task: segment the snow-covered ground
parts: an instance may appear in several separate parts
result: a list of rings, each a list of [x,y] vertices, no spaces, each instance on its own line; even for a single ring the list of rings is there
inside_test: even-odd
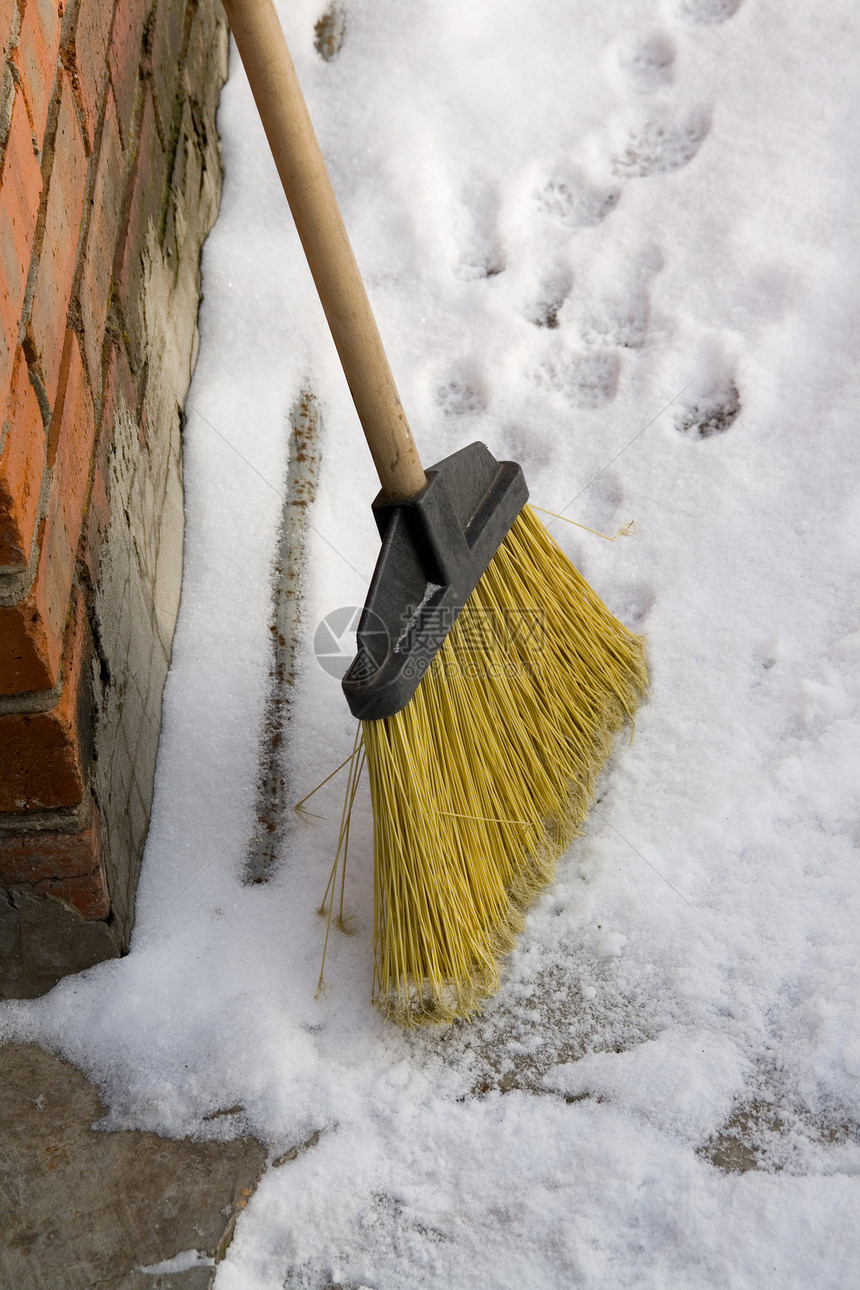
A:
[[[336,682],[312,656],[314,625],[333,608],[362,603],[378,545],[369,508],[376,482],[235,51],[219,117],[226,171],[222,213],[205,249],[200,355],[187,407],[185,577],[132,954],[60,984],[44,1000],[0,1006],[0,1037],[32,1037],[63,1052],[102,1085],[112,1126],[143,1126],[169,1135],[257,1133],[277,1159],[301,1143],[308,1147],[265,1175],[216,1274],[216,1290],[594,1287],[851,1287],[860,1265],[860,1039],[856,975],[857,883],[858,495],[858,18],[854,0],[347,0],[345,43],[329,62],[313,46],[321,0],[280,0],[279,9],[415,435],[428,464],[476,438],[524,464],[535,503],[610,534],[634,518],[640,535],[611,544],[557,521],[550,527],[612,610],[648,637],[653,686],[631,744],[619,745],[585,832],[561,862],[557,883],[535,904],[499,995],[473,1025],[404,1034],[369,1008],[372,894],[368,804],[360,800],[346,890],[355,936],[332,935],[325,998],[314,1001],[324,926],[315,912],[327,880],[341,799],[337,779],[308,804],[321,818],[291,827],[270,882],[243,884],[270,667],[271,568],[277,547],[291,408],[309,390],[322,409],[321,476],[310,523],[300,667],[287,734],[290,798],[298,799],[349,754],[354,728]]]

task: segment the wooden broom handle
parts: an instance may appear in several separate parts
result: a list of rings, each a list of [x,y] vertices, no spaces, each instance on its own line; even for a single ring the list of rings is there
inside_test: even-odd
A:
[[[410,496],[424,487],[426,480],[352,250],[274,5],[272,0],[223,0],[225,7],[271,149],[384,493],[394,500]]]

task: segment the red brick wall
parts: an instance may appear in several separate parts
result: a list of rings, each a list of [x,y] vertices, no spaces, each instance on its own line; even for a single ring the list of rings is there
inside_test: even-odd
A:
[[[0,35],[3,57],[0,99],[0,567],[0,895],[57,899],[86,920],[111,920],[114,904],[98,816],[105,811],[92,769],[94,715],[108,702],[93,676],[108,684],[111,663],[100,652],[97,591],[104,544],[111,529],[110,462],[116,448],[118,410],[136,421],[141,446],[148,435],[178,435],[179,408],[154,387],[143,302],[153,258],[177,256],[167,234],[176,206],[211,201],[211,189],[192,192],[174,173],[188,115],[208,115],[211,134],[223,69],[224,21],[213,0],[0,0]],[[193,289],[184,290],[192,314],[187,331],[183,389],[187,388],[196,306]],[[126,909],[122,932],[110,929],[119,953],[131,926]],[[196,272],[200,239],[184,248]],[[213,42],[221,48],[216,75],[211,64]],[[113,795],[102,777],[101,797]]]

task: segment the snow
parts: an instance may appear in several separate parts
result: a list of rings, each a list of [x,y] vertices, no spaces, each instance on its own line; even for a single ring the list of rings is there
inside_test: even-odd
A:
[[[166,1274],[184,1272],[196,1267],[213,1266],[214,1260],[203,1255],[197,1249],[188,1249],[180,1252],[172,1258],[154,1264],[139,1266],[134,1270],[141,1274],[156,1276]]]
[[[269,1144],[273,1163],[240,1218],[215,1290],[343,1287],[847,1287],[857,1283],[860,1056],[855,941],[857,906],[858,495],[856,10],[849,0],[786,7],[771,0],[412,0],[349,0],[343,49],[328,63],[313,48],[319,0],[278,6],[416,438],[428,464],[476,438],[523,463],[534,502],[608,534],[635,518],[640,537],[608,543],[553,519],[546,522],[612,610],[648,636],[653,688],[630,743],[621,740],[585,830],[532,910],[499,995],[473,1025],[405,1035],[369,1009],[372,897],[368,802],[356,806],[346,893],[355,935],[331,934],[323,999],[315,1000],[324,926],[315,913],[332,863],[342,788],[333,780],[308,805],[323,818],[290,827],[276,875],[259,887],[240,881],[254,814],[260,731],[268,682],[271,587],[290,410],[305,388],[318,398],[324,422],[320,489],[311,514],[301,668],[286,739],[295,801],[350,753],[354,728],[336,682],[312,657],[313,628],[334,607],[362,604],[377,548],[371,466],[235,52],[219,115],[226,171],[222,212],[205,249],[200,355],[188,401],[185,455],[187,522],[183,598],[166,698],[155,802],[131,955],[60,983],[44,1000],[0,1005],[0,1038],[33,1038],[74,1060],[103,1088],[107,1126],[215,1136],[250,1130]],[[747,1173],[724,1163],[742,1139]]]

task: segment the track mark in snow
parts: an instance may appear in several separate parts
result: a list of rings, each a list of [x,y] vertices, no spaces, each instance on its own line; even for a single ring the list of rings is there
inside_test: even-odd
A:
[[[460,212],[460,237],[462,252],[454,271],[457,277],[465,281],[471,281],[495,277],[504,271],[506,264],[497,230],[499,199],[494,184],[474,176],[464,189]]]
[[[277,555],[273,571],[271,636],[272,655],[261,745],[255,828],[248,849],[243,879],[247,883],[265,883],[275,871],[285,823],[285,775],[283,763],[284,730],[290,715],[295,680],[297,640],[302,611],[300,583],[303,568],[308,506],[314,501],[319,469],[320,414],[315,398],[307,392],[301,396],[290,414],[289,455]]]
[[[343,45],[346,24],[345,17],[345,9],[340,0],[332,0],[331,4],[317,21],[314,28],[315,34],[314,45],[321,58],[325,61],[330,61],[336,57]]]
[[[408,1245],[408,1235],[414,1232],[418,1237],[437,1245],[450,1244],[456,1239],[454,1233],[424,1222],[413,1212],[409,1209],[401,1198],[383,1191],[377,1191],[370,1196],[374,1210],[369,1224],[374,1225],[381,1220],[392,1233],[396,1244]]]
[[[487,398],[481,382],[475,375],[453,372],[437,386],[436,401],[445,416],[454,416],[475,415],[484,411],[487,405]]]
[[[655,30],[647,33],[641,33],[621,39],[613,51],[614,63],[624,79],[638,93],[650,93],[670,83],[672,79],[675,56],[675,47],[672,38],[662,31]]]
[[[740,7],[742,0],[681,0],[675,11],[677,16],[684,21],[697,25],[715,25],[724,22],[733,16]]]
[[[506,457],[516,461],[529,460],[530,470],[535,476],[541,471],[552,469],[554,458],[554,450],[549,436],[536,435],[531,425],[515,422],[507,425],[500,426],[495,440],[500,458]]]
[[[614,348],[639,350],[647,342],[650,320],[649,282],[662,267],[664,258],[657,247],[644,248],[628,262],[589,256],[583,262],[573,291],[573,274],[569,266],[563,265],[545,276],[540,293],[524,311],[527,319],[537,326],[576,334],[580,347],[586,350]]]
[[[470,281],[495,277],[504,271],[504,262],[501,256],[489,244],[482,250],[475,251],[467,254],[458,267],[457,276],[466,281]]]
[[[613,399],[617,389],[620,361],[616,354],[609,352],[591,352],[582,353],[561,351],[545,360],[535,374],[535,380],[540,387],[562,395],[573,407],[584,410],[600,408]]]
[[[291,1148],[271,1161],[271,1168],[279,1168],[286,1164],[294,1161],[301,1155],[317,1146],[325,1132],[325,1129],[317,1129],[307,1139]]]
[[[373,1287],[352,1279],[343,1281],[341,1272],[329,1261],[313,1257],[287,1270],[286,1279],[278,1283],[285,1290],[374,1290]],[[394,1235],[387,1235],[390,1243],[389,1248],[395,1248]],[[371,1220],[365,1219],[361,1226],[366,1228]],[[402,1255],[402,1250],[398,1249],[398,1254]],[[342,1259],[345,1252],[341,1251]]]
[[[655,115],[630,130],[625,142],[613,158],[613,171],[618,175],[632,178],[671,173],[688,164],[696,154],[710,127],[709,115],[701,110],[693,110],[680,120],[665,119]]]
[[[553,329],[559,328],[559,313],[571,290],[572,284],[572,274],[565,269],[549,275],[545,278],[540,292],[536,300],[525,311],[526,318],[537,327]]]
[[[648,295],[644,290],[632,290],[626,294],[615,297],[593,298],[581,307],[578,319],[578,328],[583,344],[589,347],[615,347],[637,349],[643,347],[647,335],[650,311]]]
[[[657,598],[656,590],[653,585],[643,582],[634,582],[627,585],[622,584],[614,589],[612,604],[613,611],[633,631],[641,628]]]
[[[596,226],[617,206],[620,196],[620,189],[592,185],[579,172],[572,170],[558,170],[549,176],[534,192],[534,200],[539,210],[558,220],[566,227],[572,228]]]
[[[675,426],[678,431],[696,439],[705,439],[725,432],[734,423],[741,411],[742,406],[738,389],[733,379],[716,386],[697,392],[694,397],[680,406],[675,415]]]

